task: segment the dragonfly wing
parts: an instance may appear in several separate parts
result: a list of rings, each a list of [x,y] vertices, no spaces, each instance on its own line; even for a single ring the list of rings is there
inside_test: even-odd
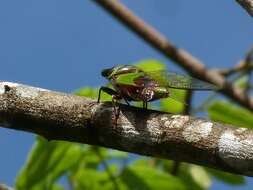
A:
[[[204,90],[217,90],[218,88],[214,85],[200,80],[189,76],[176,73],[167,71],[168,70],[157,70],[157,71],[130,73],[128,73],[119,75],[116,79],[116,83],[141,87],[146,86],[144,87],[153,86],[157,86],[173,88],[180,89]]]
[[[216,86],[211,84],[192,77],[185,75],[178,74],[173,72],[170,72],[166,70],[161,70],[159,71],[147,72],[146,74],[151,78],[156,81],[157,81],[159,85],[164,86],[171,88],[182,89],[202,90],[217,90],[217,88]]]

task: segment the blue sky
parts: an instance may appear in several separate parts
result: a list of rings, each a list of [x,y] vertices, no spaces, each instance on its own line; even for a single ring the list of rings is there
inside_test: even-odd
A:
[[[22,1],[13,0],[9,1],[0,1],[0,63],[1,67],[0,74],[0,80],[17,82],[64,92],[71,92],[83,86],[98,86],[105,82],[100,75],[101,69],[118,64],[127,64],[150,58],[155,58],[167,64],[168,68],[179,69],[171,62],[150,47],[89,0],[70,1],[66,0],[48,0],[40,1],[26,0]],[[178,46],[185,49],[204,62],[209,68],[224,68],[233,66],[242,58],[252,45],[253,19],[234,1],[222,1],[218,0],[206,1],[172,0],[168,1],[160,0],[121,0],[141,17],[156,28]],[[23,132],[0,128],[0,145],[1,149],[0,166],[0,181],[13,185],[16,174],[24,162],[34,139],[34,135]],[[222,188],[222,184],[216,182],[211,189]]]

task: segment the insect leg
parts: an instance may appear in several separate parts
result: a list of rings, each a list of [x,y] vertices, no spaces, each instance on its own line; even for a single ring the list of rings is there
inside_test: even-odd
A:
[[[147,101],[143,101],[143,109],[147,109],[148,105],[148,102]]]
[[[113,96],[112,94],[112,102],[113,106],[114,120],[114,125],[117,126],[117,121],[119,117],[120,111],[120,107],[116,107],[117,99],[114,94]]]
[[[130,104],[127,99],[123,97],[124,100],[129,107],[130,105]]]
[[[119,94],[114,90],[110,88],[102,86],[101,88],[100,86],[98,97],[97,103],[101,102],[100,101],[101,96],[101,92],[103,91],[108,94],[112,96],[118,96]]]

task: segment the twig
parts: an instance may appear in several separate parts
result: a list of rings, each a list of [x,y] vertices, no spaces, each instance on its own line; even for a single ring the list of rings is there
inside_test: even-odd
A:
[[[252,111],[253,111],[253,99],[245,95],[241,89],[237,89],[227,82],[223,76],[216,72],[208,71],[202,63],[197,59],[184,50],[178,48],[169,42],[165,37],[138,17],[126,7],[118,1],[114,0],[92,0],[102,7],[131,30],[134,32],[153,47],[167,57],[173,61],[178,64],[191,74],[196,77],[214,84],[222,88],[221,93],[232,99],[237,103],[243,106]]]
[[[217,69],[213,70],[215,71],[221,74],[221,75],[228,76],[233,74],[236,73],[247,70],[252,70],[253,68],[253,64],[252,60],[249,64],[246,64],[245,60],[243,60],[239,62],[239,64],[234,67],[226,69]]]
[[[250,86],[250,81],[252,74],[253,69],[252,71],[252,69],[247,69],[249,70],[245,70],[245,75],[247,75],[249,79],[247,83],[247,85],[244,90],[244,92],[247,96],[249,94],[251,87],[250,89],[251,84]],[[245,61],[246,63],[244,64],[250,65],[252,63],[253,59],[253,47],[251,47],[251,48],[246,55]],[[253,1],[252,2],[253,4]]]
[[[251,15],[252,17],[253,15],[253,0],[235,0]]]
[[[253,45],[251,48],[247,53],[245,57],[245,61],[246,63],[244,64],[251,64],[252,62],[253,49]]]
[[[139,154],[187,162],[197,164],[231,172],[249,176],[253,176],[253,130],[242,128],[236,128],[220,123],[214,122],[204,119],[191,117],[186,115],[176,115],[155,111],[142,109],[121,105],[121,109],[116,128],[113,119],[113,106],[110,102],[97,104],[96,101],[86,98],[44,90],[19,84],[7,82],[0,82],[0,126],[12,129],[27,131],[41,135],[50,140],[64,140],[102,146]]]

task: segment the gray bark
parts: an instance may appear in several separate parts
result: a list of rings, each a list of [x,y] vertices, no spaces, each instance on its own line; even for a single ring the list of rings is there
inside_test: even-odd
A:
[[[73,95],[55,92],[14,83],[6,82],[0,82],[0,124],[2,127],[26,131],[41,135],[50,140],[64,140],[102,146],[139,154],[187,162],[210,167],[243,175],[253,176],[253,130],[242,128],[236,128],[220,123],[214,122],[204,119],[191,117],[187,115],[176,115],[150,110],[145,110],[128,106],[120,105],[120,112],[116,127],[113,108],[110,102],[100,103],[90,99]]]

